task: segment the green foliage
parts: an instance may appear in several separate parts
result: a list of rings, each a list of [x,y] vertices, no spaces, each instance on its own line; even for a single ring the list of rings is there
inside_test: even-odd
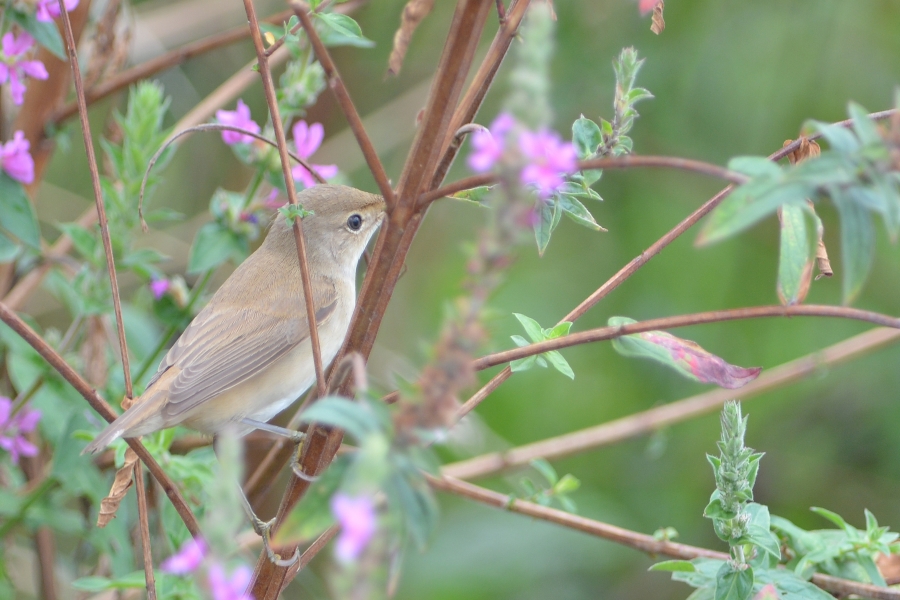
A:
[[[318,12],[314,13],[317,22],[321,24],[320,34],[324,43],[329,46],[338,46],[345,45],[359,47],[374,47],[374,42],[363,35],[360,27],[354,19],[345,14]]]
[[[4,254],[10,255],[8,259],[0,256],[0,260],[8,260],[17,253],[9,250],[16,245],[11,241],[9,235],[13,238],[35,250],[40,249],[40,233],[35,213],[22,185],[0,170],[0,234],[6,242]]]
[[[513,314],[522,325],[530,341],[518,335],[510,336],[514,343],[519,347],[527,346],[533,343],[554,339],[568,335],[571,328],[572,322],[563,322],[551,328],[542,328],[534,319],[518,313]],[[571,379],[574,379],[574,372],[559,351],[552,350],[539,355],[535,355],[510,362],[510,367],[513,372],[524,371],[530,369],[536,365],[543,368],[550,366]]]
[[[528,477],[523,477],[519,482],[524,492],[523,499],[545,506],[551,506],[554,502],[559,504],[562,509],[572,513],[577,512],[577,507],[569,495],[579,489],[580,481],[571,474],[565,474],[560,478],[550,463],[542,459],[532,460],[530,464],[546,481],[546,485],[538,484]]]
[[[816,246],[817,236],[809,235],[806,215],[811,212],[805,205],[786,205],[782,207],[780,215],[780,250],[777,291],[782,304],[791,305],[801,303],[805,297],[810,283]],[[818,227],[821,228],[821,222],[815,217]]]
[[[781,167],[761,157],[740,157],[729,162],[729,169],[749,176],[750,180],[733,191],[710,215],[697,241],[702,244],[713,243],[741,232],[782,207],[803,207],[807,198],[814,200],[829,197],[837,207],[841,218],[841,232],[844,303],[850,303],[859,292],[872,264],[874,241],[873,214],[881,215],[891,239],[895,238],[900,227],[900,176],[891,157],[891,148],[884,132],[869,118],[862,107],[851,103],[848,110],[852,120],[851,128],[814,122],[809,126],[828,142],[829,149],[814,157],[789,167]],[[798,252],[782,254],[782,261],[797,262]],[[788,265],[782,265],[779,272],[789,272],[796,269]]]
[[[62,60],[67,60],[66,53],[62,38],[54,22],[42,22],[37,20],[35,12],[31,10],[25,11],[14,8],[8,4],[4,7],[10,19],[34,37],[35,40],[58,58]]]
[[[800,577],[807,579],[816,571],[843,578],[882,586],[886,584],[875,563],[876,554],[890,555],[900,550],[897,540],[900,535],[878,525],[876,518],[870,511],[865,510],[866,530],[860,530],[850,525],[838,514],[819,508],[812,508],[813,511],[837,525],[838,529],[807,531],[780,517],[772,517],[772,528],[778,535],[786,548],[789,559],[787,565]]]

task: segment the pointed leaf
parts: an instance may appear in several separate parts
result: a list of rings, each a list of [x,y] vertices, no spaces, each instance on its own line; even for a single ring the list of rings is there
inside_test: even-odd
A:
[[[67,58],[62,39],[54,22],[42,22],[37,20],[34,12],[26,12],[15,10],[11,10],[9,14],[13,21],[20,25],[23,29],[33,36],[35,40],[58,58],[65,61]]]
[[[697,239],[699,245],[709,244],[722,240],[748,228],[774,212],[784,204],[805,202],[805,198],[814,196],[815,188],[804,182],[783,182],[779,180],[761,179],[752,181],[737,188],[709,215],[707,222]]]
[[[845,305],[852,302],[861,290],[870,270],[874,256],[874,229],[871,216],[866,209],[859,204],[841,194],[833,193],[832,199],[839,211],[841,231],[843,278],[843,300]]]
[[[696,567],[690,561],[682,560],[670,560],[656,563],[647,570],[654,571],[685,572],[696,572]]]
[[[519,372],[528,370],[534,367],[538,357],[536,356],[530,356],[510,362],[509,366],[512,372]]]
[[[371,434],[377,434],[381,428],[381,424],[376,416],[366,409],[364,405],[345,398],[334,396],[330,396],[318,400],[302,412],[302,422],[320,422],[341,428],[358,441],[362,440]]]
[[[548,246],[554,225],[554,223],[557,219],[558,207],[556,203],[538,200],[536,205],[537,219],[534,225],[534,230],[536,242],[538,247],[539,254],[541,257]]]
[[[778,164],[767,158],[756,156],[740,156],[731,159],[728,164],[728,169],[754,178],[759,177],[777,178],[781,175],[782,169]]]
[[[749,567],[739,570],[734,568],[730,562],[726,562],[720,569],[717,575],[716,581],[715,600],[747,600],[751,597],[754,581],[753,570]]]
[[[587,227],[596,231],[605,231],[607,230],[598,224],[590,212],[581,202],[571,195],[561,194],[558,197],[559,208],[572,220],[580,225]]]
[[[652,331],[628,335],[612,340],[613,348],[623,356],[647,358],[668,366],[690,379],[704,383],[712,383],[728,389],[739,388],[757,378],[762,368],[744,368],[729,364],[721,358],[710,353],[692,341],[683,339],[663,331]],[[609,326],[617,326],[637,322],[626,317],[613,317],[609,319]]]
[[[572,140],[576,150],[579,159],[585,159],[590,157],[595,153],[602,142],[602,135],[599,126],[593,121],[582,116],[574,122],[572,128]]]
[[[807,230],[804,207],[797,205],[784,205],[780,211],[780,253],[779,258],[777,292],[782,305],[792,305],[802,303],[806,296],[811,282],[814,262],[812,248]]]
[[[541,355],[543,357],[558,371],[569,378],[574,380],[575,376],[573,371],[568,363],[565,359],[559,352],[554,350],[555,351],[548,351]]]
[[[559,324],[548,330],[544,330],[544,339],[553,339],[557,338],[562,337],[569,334],[573,322],[566,321]]]
[[[525,315],[518,313],[513,313],[514,315],[521,324],[533,342],[539,342],[545,340],[543,330],[537,321]]]
[[[40,234],[36,217],[31,203],[28,198],[22,185],[10,177],[4,172],[0,172],[0,225],[5,231],[26,244],[36,249],[40,247]]]
[[[357,22],[349,16],[336,13],[315,13],[316,17],[343,40],[333,39],[327,39],[326,45],[333,45],[344,44],[369,46],[375,43],[363,36],[361,29]]]

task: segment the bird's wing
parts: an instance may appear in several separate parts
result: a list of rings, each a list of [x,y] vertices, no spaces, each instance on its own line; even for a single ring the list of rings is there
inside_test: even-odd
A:
[[[295,318],[288,319],[257,310],[245,308],[236,310],[202,311],[191,323],[165,357],[151,383],[172,366],[180,370],[168,386],[167,400],[162,412],[167,421],[182,414],[208,399],[216,396],[258,374],[310,336],[304,310]],[[337,304],[336,295],[326,299],[316,313],[316,320],[319,327],[333,314]]]

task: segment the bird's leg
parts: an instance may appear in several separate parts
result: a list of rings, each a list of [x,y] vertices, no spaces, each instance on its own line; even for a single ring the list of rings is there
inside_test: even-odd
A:
[[[295,444],[300,444],[305,438],[306,434],[303,432],[297,431],[248,418],[241,419],[241,423],[248,425],[257,429],[278,435],[289,439]]]
[[[254,512],[248,499],[239,485],[238,487],[243,507],[252,525],[254,530],[261,538],[268,557],[271,562],[277,566],[282,567],[288,567],[296,563],[300,556],[299,547],[295,548],[294,555],[289,559],[282,559],[273,550],[270,543],[270,533],[276,519],[265,521],[261,520]]]

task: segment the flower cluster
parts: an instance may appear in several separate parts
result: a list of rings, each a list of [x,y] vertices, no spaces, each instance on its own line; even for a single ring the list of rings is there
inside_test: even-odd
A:
[[[334,494],[331,503],[331,510],[341,528],[341,532],[335,547],[335,556],[341,563],[351,563],[359,557],[371,540],[377,529],[377,523],[375,509],[372,499],[366,496],[352,497],[342,493]]]
[[[246,565],[240,565],[229,576],[222,565],[214,562],[209,567],[207,571],[207,582],[213,600],[253,600],[253,595],[246,591],[251,580],[252,572]],[[190,539],[182,545],[179,552],[165,560],[160,567],[163,572],[176,575],[183,575],[191,573],[200,568],[208,554],[208,547],[203,539]]]
[[[474,150],[467,160],[471,169],[480,173],[490,171],[495,165],[508,157],[514,162],[525,163],[519,172],[519,178],[522,184],[535,187],[539,198],[546,199],[562,188],[566,180],[565,175],[577,169],[575,148],[570,142],[564,142],[557,133],[544,128],[534,132],[523,129],[509,113],[501,113],[487,130],[481,130],[473,134],[472,143]]]
[[[32,157],[29,152],[30,148],[30,143],[24,136],[24,134],[20,129],[14,133],[13,139],[4,144],[0,144],[0,167],[4,171],[12,178],[24,184],[31,184],[34,179],[34,162]]]
[[[235,111],[220,110],[216,111],[216,119],[220,124],[239,128],[254,133],[260,133],[260,127],[256,122],[252,120],[249,107],[239,98]],[[244,144],[251,143],[254,139],[252,136],[229,130],[224,130],[222,133],[222,139],[226,144],[231,145],[240,143]]]
[[[0,397],[0,448],[7,451],[10,455],[13,463],[18,464],[19,456],[37,456],[38,448],[26,439],[24,435],[33,431],[41,417],[40,411],[25,407],[16,414],[12,414],[13,401],[7,397]]]
[[[11,96],[15,105],[22,105],[26,88],[24,81],[27,77],[38,79],[46,79],[50,76],[41,61],[25,59],[25,55],[34,47],[34,38],[28,33],[23,31],[16,36],[11,30],[2,36],[0,60],[0,85],[9,82]]]
[[[321,145],[324,135],[324,127],[319,123],[308,124],[303,119],[295,123],[292,130],[297,155],[307,161]],[[307,188],[314,186],[318,183],[309,170],[301,165],[297,165],[292,168],[292,175],[295,180],[302,183]],[[325,165],[309,164],[322,178],[327,179],[334,177],[338,172],[337,165]]]

